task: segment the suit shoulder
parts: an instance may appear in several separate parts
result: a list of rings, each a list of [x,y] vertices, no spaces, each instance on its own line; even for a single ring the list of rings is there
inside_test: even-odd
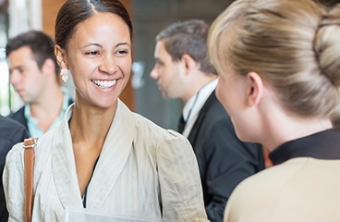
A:
[[[26,120],[24,112],[24,107],[21,107],[20,109],[13,113],[9,115],[8,116],[8,117],[21,123],[21,124],[25,124],[22,122],[26,122]]]
[[[21,142],[24,136],[27,136],[26,128],[20,123],[19,122],[9,118],[10,117],[6,117],[0,116],[0,137],[12,140],[12,139],[18,135],[20,136]]]
[[[197,121],[196,120],[197,124],[201,129],[199,129],[205,131],[204,134],[210,137],[219,131],[223,131],[224,133],[228,133],[236,136],[233,125],[232,123],[229,115],[218,100],[217,99],[212,101],[211,101],[207,107],[203,107],[200,112]]]
[[[24,116],[24,106],[22,107],[15,112],[8,115],[8,117],[13,119],[16,118],[20,116],[20,117]]]
[[[210,103],[211,106],[207,107],[205,113],[201,113],[197,120],[194,126],[197,132],[194,148],[201,147],[210,147],[203,149],[207,156],[216,155],[216,150],[219,150],[218,154],[230,155],[230,152],[236,153],[240,155],[250,157],[255,160],[262,159],[263,154],[262,147],[260,144],[244,142],[240,140],[237,136],[232,122],[230,117],[223,107],[217,99]]]
[[[229,115],[226,111],[222,105],[215,97],[211,98],[208,99],[210,99],[202,108],[200,112],[197,120],[198,122],[211,130],[212,126],[214,128],[223,126],[223,128],[232,126],[231,120]],[[231,130],[233,130],[233,127],[231,127]]]
[[[9,117],[0,116],[0,122],[1,122],[0,126],[0,130],[7,129],[12,129],[10,128],[17,129],[24,128],[24,126],[16,121]]]

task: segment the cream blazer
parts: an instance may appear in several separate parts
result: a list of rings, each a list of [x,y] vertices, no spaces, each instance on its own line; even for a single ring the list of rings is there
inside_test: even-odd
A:
[[[224,217],[224,222],[340,222],[340,160],[329,160],[317,159],[309,157],[300,157],[298,158],[293,158],[283,163],[260,172],[246,179],[237,186],[228,201]]]
[[[165,218],[171,221],[207,221],[203,201],[201,185],[196,158],[188,141],[182,135],[170,130],[164,130],[145,118],[130,111],[120,100],[117,110],[106,139],[87,191],[87,208],[114,214],[152,218]],[[56,221],[64,222],[66,206],[83,208],[81,196],[78,184],[74,156],[68,122],[72,115],[73,104],[68,109],[61,125],[40,138],[35,149],[34,186],[34,201],[32,221],[36,222],[41,221],[51,222]],[[24,221],[24,177],[23,173],[24,159],[22,144],[16,144],[7,156],[3,177],[7,206],[9,213],[9,221]]]

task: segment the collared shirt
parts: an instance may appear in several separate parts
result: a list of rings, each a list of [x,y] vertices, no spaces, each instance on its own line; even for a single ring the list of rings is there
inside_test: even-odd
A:
[[[340,142],[340,134],[338,131],[331,129],[323,131],[308,136],[289,141],[281,145],[270,153],[269,157],[275,165],[280,164],[290,159],[300,157],[311,157],[316,159],[333,160],[340,159],[340,148],[339,150]]]
[[[24,111],[25,117],[27,120],[27,124],[29,132],[31,137],[38,138],[36,137],[41,137],[45,132],[40,129],[38,125],[38,119],[32,117],[31,114],[30,110],[30,106],[29,104],[25,104]],[[51,125],[48,130],[52,129],[59,125],[61,123],[68,106],[68,102],[70,98],[67,90],[65,87],[61,87],[61,90],[64,95],[63,103],[62,105],[62,109],[59,115],[54,121]]]
[[[186,122],[186,124],[184,130],[182,134],[186,137],[188,137],[193,126],[195,122],[198,117],[200,111],[203,106],[208,98],[215,89],[217,85],[218,81],[218,79],[216,78],[204,86],[201,90],[191,97],[185,105],[182,112],[183,113],[183,117]]]

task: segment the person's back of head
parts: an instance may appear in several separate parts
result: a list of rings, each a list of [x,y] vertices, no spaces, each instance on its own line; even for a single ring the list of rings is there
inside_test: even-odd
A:
[[[246,76],[250,72],[256,72],[275,89],[284,108],[300,116],[311,117],[330,118],[337,121],[340,116],[340,40],[340,5],[330,11],[311,0],[296,0],[292,1],[282,0],[242,0],[235,2],[224,12],[218,18],[214,23],[209,34],[209,53],[213,63],[221,75],[228,71],[228,66],[235,70],[237,74]],[[227,39],[225,36],[232,37]]]
[[[201,20],[194,19],[192,20],[186,20],[188,21],[174,23],[163,30],[156,36],[156,41],[164,41],[166,50],[171,56],[173,61],[176,62],[181,60],[183,55],[186,54],[196,61],[200,66],[201,71],[207,74],[217,74],[215,68],[211,64],[209,59],[206,45],[209,26],[205,21]]]
[[[39,31],[32,30],[18,35],[13,38],[9,39],[9,40],[6,46],[6,58],[14,51],[19,49],[23,47],[29,47],[32,52],[35,61],[37,62],[39,69],[41,69],[46,59],[50,59],[54,62],[56,75],[58,74],[59,68],[58,64],[57,64],[53,49],[54,45],[53,39],[48,35],[43,32]]]

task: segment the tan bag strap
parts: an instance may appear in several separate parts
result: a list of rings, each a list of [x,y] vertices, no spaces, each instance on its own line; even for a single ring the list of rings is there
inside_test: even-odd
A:
[[[33,199],[33,192],[34,162],[34,148],[36,144],[37,139],[33,138],[29,138],[24,140],[23,148],[25,148],[24,155],[24,160],[25,168],[24,166],[25,184],[25,216],[26,222],[31,222],[32,217]]]

